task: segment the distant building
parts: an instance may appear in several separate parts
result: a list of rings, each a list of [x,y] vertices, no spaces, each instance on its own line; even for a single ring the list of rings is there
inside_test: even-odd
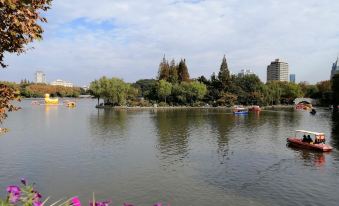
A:
[[[48,83],[46,81],[46,77],[44,73],[45,72],[39,71],[38,70],[35,74],[35,82],[38,83],[46,83],[44,84]]]
[[[56,86],[72,87],[73,87],[73,83],[72,83],[59,79],[56,80],[50,83],[51,85]]]
[[[238,73],[238,77],[242,77],[247,75],[251,75],[255,73],[250,69],[243,69]]]
[[[331,80],[332,78],[335,74],[339,74],[339,58],[338,56],[336,62],[333,63],[331,73]]]
[[[289,68],[288,63],[280,61],[280,59],[275,59],[275,61],[272,61],[270,65],[268,65],[267,70],[267,82],[272,81],[286,81],[286,83],[289,79]]]
[[[289,82],[296,83],[296,75],[294,74],[290,74],[289,78],[290,77],[289,79],[291,81]]]
[[[83,91],[85,91],[89,90],[89,86],[86,85],[81,88],[85,90]]]

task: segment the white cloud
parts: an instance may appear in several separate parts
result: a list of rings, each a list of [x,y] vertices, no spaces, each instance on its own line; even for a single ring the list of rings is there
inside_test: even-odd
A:
[[[54,0],[52,8],[48,13],[49,22],[45,27],[45,40],[35,43],[36,49],[18,57],[14,55],[7,56],[7,61],[11,66],[9,71],[4,72],[3,78],[13,79],[17,81],[26,77],[31,77],[36,69],[44,69],[50,80],[61,78],[72,81],[78,84],[85,84],[102,75],[117,76],[129,81],[134,81],[141,78],[150,78],[155,77],[160,59],[165,52],[168,57],[181,58],[186,58],[192,77],[203,75],[209,76],[213,72],[218,70],[222,55],[226,54],[230,68],[234,73],[244,68],[252,68],[264,81],[266,77],[266,66],[274,59],[280,57],[289,62],[291,73],[297,73],[297,79],[313,82],[329,78],[331,62],[335,60],[339,47],[339,29],[337,25],[339,17],[339,2],[327,0],[320,1],[312,0],[302,0],[298,1],[286,0],[243,0],[239,1],[233,0],[178,1],[162,0],[100,0],[96,1],[82,0]]]

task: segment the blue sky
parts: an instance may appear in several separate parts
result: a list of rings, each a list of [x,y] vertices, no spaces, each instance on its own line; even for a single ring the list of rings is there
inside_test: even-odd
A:
[[[43,70],[46,74],[48,82],[60,78],[82,86],[104,75],[119,77],[130,83],[142,78],[154,78],[157,73],[159,63],[165,53],[168,58],[186,58],[191,77],[197,77],[201,75],[209,76],[214,72],[218,71],[223,55],[225,54],[231,71],[236,73],[243,69],[252,69],[264,82],[266,78],[266,66],[277,57],[289,62],[290,73],[295,73],[298,81],[308,81],[312,83],[329,79],[331,66],[339,53],[339,1],[325,0],[193,0],[73,0],[54,0],[52,7],[47,14],[49,23],[42,26],[45,28],[44,39],[32,44],[35,49],[19,56],[7,53],[5,61],[10,65],[6,70],[1,71],[0,80],[20,81],[25,78],[32,80],[35,70]]]

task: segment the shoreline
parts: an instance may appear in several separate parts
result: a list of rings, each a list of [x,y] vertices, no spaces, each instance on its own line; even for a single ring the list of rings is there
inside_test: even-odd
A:
[[[203,107],[205,106],[199,107],[182,106],[178,106],[152,107],[138,107],[118,106],[100,106],[96,105],[95,108],[100,109],[107,109],[126,110],[184,110],[195,109],[212,110],[216,110],[233,109],[233,107]],[[294,109],[294,105],[274,105],[270,106],[265,106],[261,107],[262,110],[266,110],[283,109]],[[252,106],[246,106],[244,108],[249,108]]]

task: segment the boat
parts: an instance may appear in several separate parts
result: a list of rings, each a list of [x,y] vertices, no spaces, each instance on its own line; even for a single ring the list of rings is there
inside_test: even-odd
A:
[[[67,107],[72,108],[76,107],[76,103],[71,101],[69,101],[66,105]]]
[[[312,109],[310,113],[310,114],[315,115],[316,114],[316,110],[314,109]]]
[[[251,112],[260,112],[261,110],[260,106],[255,105],[249,108],[250,113]]]
[[[302,110],[311,111],[313,108],[312,104],[309,103],[305,101],[303,101],[299,103],[295,106],[296,111],[297,110]]]
[[[295,136],[293,137],[287,138],[287,142],[292,146],[294,146],[307,149],[324,152],[328,152],[332,150],[334,148],[324,143],[326,142],[324,133],[321,133],[303,130],[296,130],[295,132]],[[303,138],[298,138],[298,134],[303,134]],[[311,134],[314,138],[314,139],[311,138]]]
[[[241,107],[235,107],[233,110],[233,114],[240,115],[244,115],[248,114],[248,109]]]
[[[45,94],[45,99],[44,97],[45,105],[59,105],[59,102],[58,98],[50,98],[50,95],[49,94]]]
[[[40,105],[40,102],[38,101],[33,101],[32,100],[31,105]]]

